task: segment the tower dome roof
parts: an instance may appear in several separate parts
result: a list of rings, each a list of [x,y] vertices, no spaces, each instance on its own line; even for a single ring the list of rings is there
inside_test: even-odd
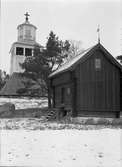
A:
[[[25,22],[17,26],[17,29],[19,29],[19,27],[25,26],[25,25],[33,27],[36,29],[38,28],[32,24],[31,24],[28,22],[29,23]]]
[[[25,25],[33,27],[36,29],[38,28],[32,24],[30,24],[28,17],[29,16],[30,16],[27,11],[25,15],[24,13],[25,17],[26,15],[25,22],[17,26],[17,30],[18,29],[20,28],[18,27],[27,26]]]

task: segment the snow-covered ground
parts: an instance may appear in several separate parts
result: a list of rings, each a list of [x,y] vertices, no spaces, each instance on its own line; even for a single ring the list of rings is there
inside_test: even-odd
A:
[[[47,98],[26,98],[28,97],[22,98],[4,98],[0,97],[0,105],[4,104],[9,102],[15,104],[15,108],[18,109],[32,108],[36,108],[45,107],[47,106]]]
[[[44,119],[46,118],[42,116],[41,118],[22,118],[4,119],[0,119],[0,166],[19,166],[23,167],[27,166],[32,167],[122,167],[122,129],[116,128],[107,128],[104,126],[98,129],[98,126],[85,125],[73,124],[62,124],[55,122],[49,122]],[[45,107],[47,105],[47,99],[45,98],[36,99],[22,98],[0,98],[0,105],[9,102],[15,104],[16,109]]]
[[[28,166],[37,167],[35,166],[42,167],[122,167],[122,129],[112,129],[104,128],[106,129],[92,130],[74,130],[70,129],[70,130],[66,129],[62,130],[41,130],[43,131],[37,130],[0,130],[1,150],[1,166]]]

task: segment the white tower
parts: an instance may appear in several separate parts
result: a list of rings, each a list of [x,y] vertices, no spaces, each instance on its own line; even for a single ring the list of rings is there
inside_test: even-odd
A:
[[[42,47],[41,45],[36,42],[36,30],[37,28],[28,21],[28,18],[29,14],[27,13],[24,15],[26,16],[25,21],[23,24],[18,25],[17,30],[18,28],[18,33],[17,42],[13,43],[10,51],[11,57],[10,74],[13,74],[14,72],[21,73],[25,71],[21,68],[20,64],[24,62],[25,58],[28,56],[32,56],[33,54],[33,49],[35,45],[39,45],[37,46]]]

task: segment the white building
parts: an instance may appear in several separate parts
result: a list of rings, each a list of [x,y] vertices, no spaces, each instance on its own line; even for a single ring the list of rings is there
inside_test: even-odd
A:
[[[18,25],[17,29],[18,31],[18,33],[17,42],[15,42],[13,43],[11,48],[10,51],[11,57],[10,74],[12,75],[14,72],[21,73],[24,71],[21,67],[20,64],[24,62],[25,58],[28,56],[33,56],[33,49],[35,45],[41,46],[40,47],[40,48],[44,48],[41,45],[36,42],[36,30],[37,28],[28,21],[28,18],[29,14],[27,13],[24,15],[26,16],[25,21],[23,24]]]

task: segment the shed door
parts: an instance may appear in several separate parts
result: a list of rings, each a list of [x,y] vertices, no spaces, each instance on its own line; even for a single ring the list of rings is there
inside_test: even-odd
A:
[[[65,85],[65,86],[61,88],[61,104],[65,104],[65,107],[71,107],[71,90],[69,85]]]

